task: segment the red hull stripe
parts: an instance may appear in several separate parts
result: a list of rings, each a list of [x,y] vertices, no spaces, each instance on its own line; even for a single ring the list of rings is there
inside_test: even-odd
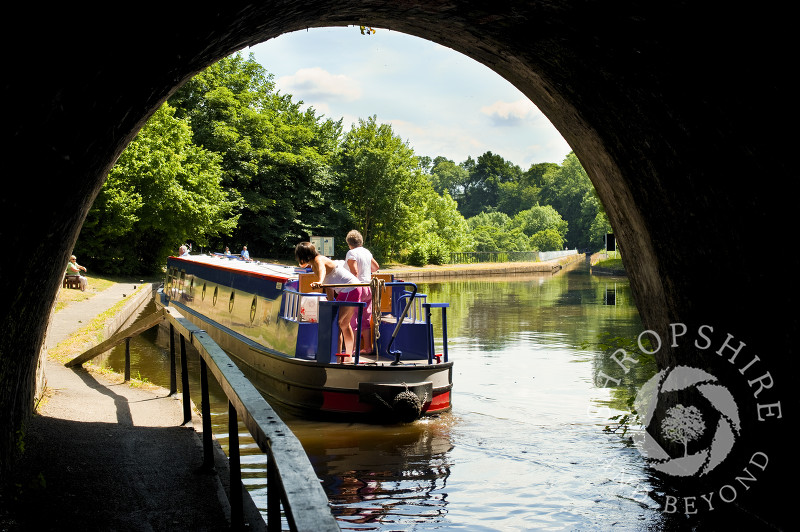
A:
[[[375,410],[375,406],[361,401],[360,403],[358,393],[323,391],[323,404],[320,410],[332,412],[367,413]],[[432,401],[423,406],[423,412],[430,414],[446,410],[450,408],[450,391],[434,394]]]
[[[433,398],[426,411],[430,413],[436,412],[449,409],[451,407],[450,398],[450,393],[451,392],[447,391],[439,394],[434,394]]]

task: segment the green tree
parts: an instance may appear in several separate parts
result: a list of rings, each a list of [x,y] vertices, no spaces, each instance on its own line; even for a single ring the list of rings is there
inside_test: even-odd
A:
[[[594,246],[590,231],[591,224],[596,218],[599,206],[599,201],[595,202],[596,196],[592,183],[574,153],[569,153],[558,170],[545,172],[542,177],[543,181],[540,197],[540,204],[553,206],[569,225],[566,241],[569,247],[576,247],[582,249],[589,249]]]
[[[554,208],[550,205],[542,206],[537,205],[518,213],[511,220],[511,226],[520,228],[527,236],[532,236],[537,233],[549,229],[554,230],[560,237],[563,240],[567,232],[568,224]]]
[[[463,197],[464,189],[469,176],[468,171],[462,166],[444,157],[440,156],[433,159],[429,177],[434,189],[438,194],[443,195],[446,193],[457,202]]]
[[[512,217],[520,212],[530,208],[536,205],[539,198],[540,188],[525,183],[523,180],[500,183],[498,193],[498,199],[497,210],[505,213]]]
[[[530,168],[524,173],[523,182],[530,186],[536,187],[540,189],[549,181],[547,176],[560,169],[559,165],[555,163],[544,162],[532,164]]]
[[[522,174],[521,169],[516,165],[507,161],[500,156],[489,151],[478,157],[474,165],[467,164],[469,160],[462,164],[468,170],[469,176],[464,186],[463,197],[459,203],[460,210],[465,217],[469,218],[489,209],[496,208],[499,202],[502,183],[510,183],[519,180]]]
[[[613,232],[610,223],[604,210],[600,210],[595,217],[590,226],[590,237],[593,250],[600,249],[604,243],[604,239],[607,234]]]
[[[564,241],[563,236],[556,230],[552,228],[548,228],[537,232],[530,237],[530,248],[539,251],[554,251],[563,249]]]
[[[557,171],[560,167],[554,163],[536,163],[514,180],[506,182],[500,184],[497,209],[511,216],[539,204],[542,187],[546,181],[545,177],[546,173]]]
[[[341,133],[341,121],[323,120],[311,109],[301,111],[302,102],[293,102],[291,95],[278,94],[275,90],[272,76],[250,56],[247,60],[237,53],[218,62],[196,76],[177,91],[169,101],[180,109],[181,115],[191,119],[196,142],[220,154],[223,168],[223,181],[232,199],[239,202],[241,219],[231,238],[236,246],[246,244],[260,256],[289,254],[298,240],[307,238],[309,234],[340,230],[346,217],[340,205],[332,201],[335,180],[332,168]]]
[[[416,265],[449,263],[451,252],[460,251],[470,251],[474,246],[474,241],[470,234],[467,222],[459,212],[457,208],[457,203],[445,192],[444,196],[439,195],[430,187],[426,192],[425,208],[410,246],[409,262]]]
[[[175,253],[179,244],[190,241],[203,245],[211,239],[232,230],[238,220],[231,212],[233,207],[221,185],[221,171],[217,155],[193,144],[191,130],[186,120],[175,118],[175,110],[166,104],[157,110],[113,166],[85,221],[75,250],[99,271],[115,274],[153,273],[160,270],[167,255]]]
[[[378,256],[390,259],[398,257],[419,232],[417,227],[424,215],[428,190],[432,190],[427,178],[421,171],[413,151],[400,137],[394,134],[390,125],[378,123],[375,115],[365,120],[361,119],[345,135],[341,147],[338,170],[341,181],[341,200],[352,218],[352,224],[360,229],[367,247]]]
[[[496,212],[483,212],[467,220],[471,236],[475,243],[474,251],[529,251],[529,237],[518,227],[514,227],[511,218],[504,213]]]

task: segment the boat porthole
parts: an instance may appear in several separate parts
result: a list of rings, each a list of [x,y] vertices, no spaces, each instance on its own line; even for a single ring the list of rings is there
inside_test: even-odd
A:
[[[218,287],[215,287],[215,288],[212,300],[212,304],[215,306],[217,301],[218,295]]]
[[[204,283],[202,288],[201,295],[201,300],[204,300],[206,292],[206,283]]]
[[[254,297],[251,304],[250,315],[250,322],[253,323],[256,315],[257,307],[257,298],[255,295]]]
[[[194,290],[194,279],[193,277],[190,281],[189,291],[193,296]]]
[[[229,312],[232,312],[234,304],[235,295],[235,291],[232,291],[229,300],[229,302],[228,306]]]

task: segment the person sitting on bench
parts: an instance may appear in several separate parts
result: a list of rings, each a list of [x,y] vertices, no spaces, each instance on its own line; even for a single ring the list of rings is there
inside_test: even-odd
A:
[[[78,276],[81,291],[85,291],[88,284],[88,279],[79,272],[83,271],[87,271],[85,267],[77,264],[75,255],[71,255],[70,261],[68,262],[66,270],[66,276]]]

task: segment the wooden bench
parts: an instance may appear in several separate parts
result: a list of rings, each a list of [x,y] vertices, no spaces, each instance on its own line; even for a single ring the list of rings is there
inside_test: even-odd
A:
[[[62,286],[64,288],[76,289],[80,289],[80,277],[77,275],[66,275],[63,281]]]

